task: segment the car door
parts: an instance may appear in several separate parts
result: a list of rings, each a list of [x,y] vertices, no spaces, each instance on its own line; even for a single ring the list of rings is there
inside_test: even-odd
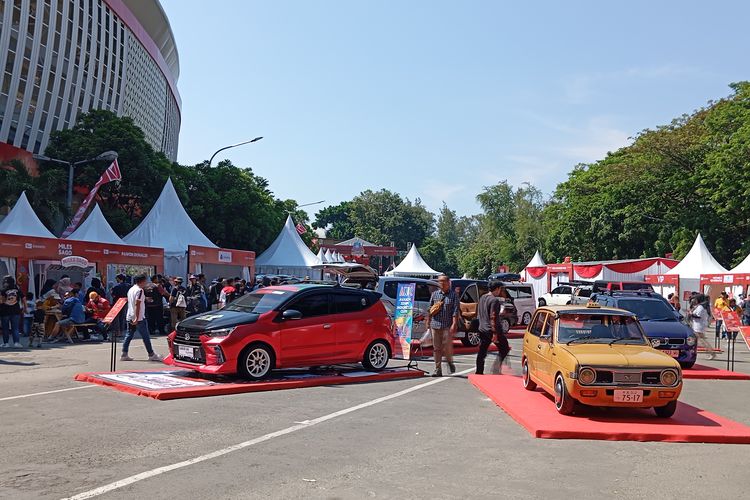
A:
[[[316,365],[329,361],[335,356],[336,350],[335,323],[330,312],[330,294],[327,290],[308,293],[293,299],[283,310],[298,310],[303,318],[296,320],[283,320],[280,329],[281,338],[282,366],[309,366]]]
[[[548,387],[552,387],[553,383],[555,368],[553,357],[554,349],[554,341],[553,337],[554,329],[554,315],[547,313],[543,313],[544,319],[544,323],[542,327],[541,334],[538,340],[537,348],[539,375],[541,382]]]
[[[569,299],[565,300],[563,296],[565,292],[566,287],[562,286],[555,287],[550,293],[550,301],[549,305],[564,305]]]
[[[539,378],[539,364],[540,362],[538,352],[539,338],[543,329],[546,314],[542,311],[538,311],[533,318],[527,330],[528,334],[524,336],[524,349],[528,362],[530,371],[534,376],[534,378]]]
[[[474,321],[477,317],[478,295],[478,287],[476,283],[473,283],[466,287],[460,299],[460,308],[462,317],[465,323],[465,329],[470,329],[472,321]]]
[[[359,361],[372,334],[373,324],[373,319],[363,312],[368,306],[368,299],[362,293],[346,292],[342,290],[332,294],[332,308],[335,335],[336,341],[335,358],[341,362],[348,362]]]

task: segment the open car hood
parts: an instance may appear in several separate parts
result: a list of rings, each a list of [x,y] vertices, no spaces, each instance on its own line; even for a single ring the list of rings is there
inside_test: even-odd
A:
[[[324,273],[339,276],[344,283],[355,283],[363,286],[368,283],[377,284],[379,278],[377,272],[372,268],[366,265],[354,263],[339,263],[337,264],[324,264],[312,266],[315,269],[322,269]]]

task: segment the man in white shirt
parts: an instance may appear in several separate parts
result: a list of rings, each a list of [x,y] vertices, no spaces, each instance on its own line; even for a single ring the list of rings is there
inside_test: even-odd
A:
[[[714,349],[708,342],[705,335],[705,331],[708,325],[708,312],[704,306],[699,302],[697,298],[693,298],[691,302],[691,307],[689,313],[692,329],[697,339],[698,346],[702,344],[706,350],[708,359],[714,359],[716,356]]]
[[[161,357],[153,351],[152,347],[147,323],[145,317],[145,294],[143,289],[146,285],[147,279],[145,275],[139,275],[134,278],[134,285],[129,289],[127,294],[128,304],[128,311],[126,317],[128,328],[127,333],[123,342],[121,361],[132,361],[133,359],[128,354],[129,345],[135,335],[136,331],[140,334],[147,351],[149,361],[162,361]]]

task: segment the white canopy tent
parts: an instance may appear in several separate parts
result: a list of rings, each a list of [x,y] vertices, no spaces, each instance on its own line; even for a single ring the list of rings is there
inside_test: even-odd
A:
[[[0,233],[4,234],[51,238],[55,238],[54,234],[48,230],[40,220],[32,208],[24,191],[21,194],[13,208],[5,218],[0,223]]]
[[[531,284],[537,298],[548,292],[548,276],[545,263],[539,251],[537,250],[533,257],[524,269],[522,275],[525,282]]]
[[[78,226],[74,232],[69,235],[67,239],[82,241],[117,244],[124,245],[125,243],[114,231],[104,216],[98,204],[96,204],[86,219]]]
[[[715,260],[706,246],[702,236],[698,234],[694,243],[687,255],[673,268],[665,273],[665,275],[679,276],[679,288],[682,292],[689,291],[701,291],[700,280],[701,274],[720,274],[729,272],[724,267]],[[673,285],[666,284],[659,287],[654,286],[662,295],[666,296],[670,293],[676,292]],[[703,292],[711,295],[710,290]]]
[[[283,228],[272,244],[255,260],[256,272],[260,274],[285,274],[302,277],[320,274],[318,270],[312,275],[313,266],[322,264],[321,259],[311,252],[302,239],[296,229],[291,217],[288,216]]]
[[[321,262],[321,264],[329,263],[328,262],[325,257],[325,253],[323,249],[321,248],[320,248],[316,256]]]
[[[327,249],[324,255],[325,261],[327,263],[333,263],[334,261],[333,253],[332,253],[330,249]]]
[[[393,270],[386,272],[386,275],[391,276],[401,276],[429,278],[436,278],[440,273],[431,268],[423,259],[419,253],[416,245],[413,245],[402,261]]]
[[[165,274],[172,276],[185,276],[187,272],[187,251],[189,245],[217,248],[215,244],[208,239],[189,217],[178,197],[171,180],[168,179],[158,199],[150,211],[137,228],[123,238],[125,244],[164,248],[165,256]]]

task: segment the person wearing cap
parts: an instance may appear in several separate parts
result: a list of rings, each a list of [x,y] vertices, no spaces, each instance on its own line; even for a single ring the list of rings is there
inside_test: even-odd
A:
[[[500,324],[501,314],[501,308],[504,300],[501,296],[502,292],[502,282],[493,280],[488,284],[489,292],[481,296],[477,308],[477,313],[479,324],[480,345],[476,361],[476,374],[484,374],[485,359],[489,348],[490,343],[494,342],[498,350],[500,370],[502,370],[502,363],[510,350],[509,344]]]
[[[187,311],[186,309],[187,316],[190,316],[204,312],[204,297],[203,288],[198,281],[198,277],[192,273],[188,278],[189,282],[186,288],[187,306]]]
[[[188,302],[187,290],[183,285],[183,277],[176,277],[174,280],[174,285],[170,293],[169,300],[171,326],[174,330],[178,323],[186,318],[186,313]]]
[[[95,291],[90,291],[88,297],[88,301],[86,305],[86,310],[97,325],[96,328],[99,335],[106,341],[107,339],[107,326],[103,321],[107,314],[110,310],[111,306],[108,300]]]

